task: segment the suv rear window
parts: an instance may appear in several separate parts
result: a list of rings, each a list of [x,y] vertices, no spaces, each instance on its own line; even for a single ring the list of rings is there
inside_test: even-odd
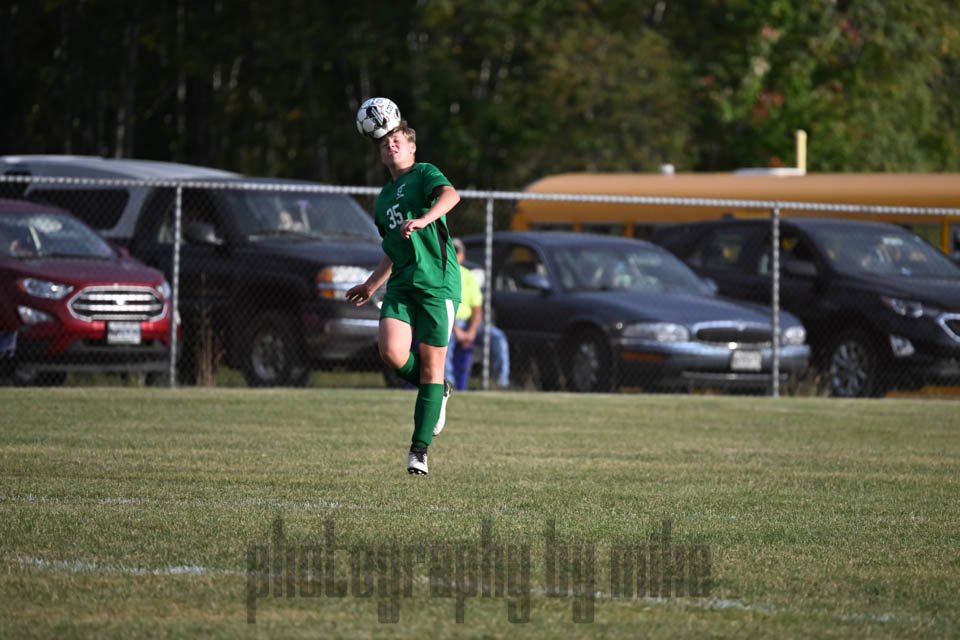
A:
[[[272,191],[227,191],[226,196],[234,223],[240,233],[253,240],[285,233],[296,233],[314,237],[333,236],[358,236],[379,242],[380,236],[373,219],[352,197],[342,194]]]
[[[125,189],[34,189],[27,195],[31,200],[50,204],[69,211],[92,227],[99,230],[110,229],[116,225],[120,218],[128,201],[129,195]]]

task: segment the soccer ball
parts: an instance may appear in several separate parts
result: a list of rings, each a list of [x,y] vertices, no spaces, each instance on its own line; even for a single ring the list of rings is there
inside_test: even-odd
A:
[[[398,106],[389,98],[377,97],[366,100],[358,110],[356,123],[358,131],[362,134],[374,140],[378,140],[401,124],[401,116]]]

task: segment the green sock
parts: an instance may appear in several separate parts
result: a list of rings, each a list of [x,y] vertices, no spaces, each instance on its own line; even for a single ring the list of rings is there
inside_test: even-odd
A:
[[[439,418],[444,392],[444,384],[428,384],[420,384],[415,407],[414,422],[414,429],[412,444],[419,447],[427,447],[432,443],[433,431]]]
[[[410,355],[406,363],[400,368],[396,370],[398,376],[405,381],[415,386],[420,386],[420,359],[418,354],[410,351]]]

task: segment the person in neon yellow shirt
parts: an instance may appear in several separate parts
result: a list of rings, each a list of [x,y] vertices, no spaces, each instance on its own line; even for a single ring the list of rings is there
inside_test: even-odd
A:
[[[476,277],[471,270],[462,264],[465,256],[465,248],[461,240],[454,238],[453,243],[460,268],[461,280],[461,302],[458,307],[447,353],[445,376],[459,391],[466,388],[470,375],[474,346],[482,346],[484,330],[482,290]],[[502,388],[509,387],[509,347],[504,332],[492,324],[489,326],[491,339],[491,364],[496,376],[496,383]]]

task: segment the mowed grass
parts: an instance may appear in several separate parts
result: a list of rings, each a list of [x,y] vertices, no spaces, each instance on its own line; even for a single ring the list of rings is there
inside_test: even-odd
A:
[[[509,637],[955,637],[960,621],[960,407],[956,401],[891,399],[866,401],[623,394],[459,393],[450,402],[448,426],[430,449],[430,477],[408,476],[405,470],[414,399],[413,392],[361,389],[310,390],[65,388],[0,390],[0,637]],[[275,573],[246,573],[248,549],[271,549],[281,527],[285,546],[297,551],[324,546],[330,522],[340,547],[415,549],[411,597],[401,598],[399,623],[378,622],[377,597],[361,597],[363,569],[353,583],[346,550],[335,552],[336,575],[361,591],[331,598],[321,582],[296,582],[296,597],[272,597]],[[479,549],[484,522],[495,545],[529,545],[530,622],[509,621],[506,597],[468,598],[457,624],[454,599],[431,597],[428,558],[446,543],[469,550]],[[709,547],[711,584],[707,596],[617,597],[610,585],[611,547],[649,542],[670,521],[673,547]],[[596,550],[593,621],[575,623],[573,595],[547,598],[547,524],[554,521],[558,542]],[[248,623],[247,581],[258,593],[255,624]]]

